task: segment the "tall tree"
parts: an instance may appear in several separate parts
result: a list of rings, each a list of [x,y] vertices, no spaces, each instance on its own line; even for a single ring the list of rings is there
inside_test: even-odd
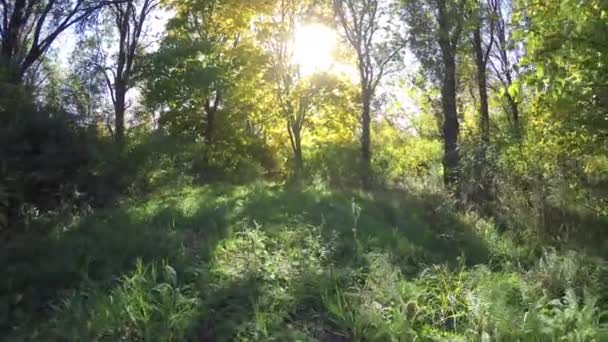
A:
[[[482,197],[487,198],[491,191],[487,166],[487,153],[490,143],[490,120],[488,94],[488,77],[487,68],[494,42],[494,24],[497,2],[497,0],[475,0],[472,4],[469,18],[472,22],[471,39],[477,73],[477,85],[479,96],[479,123],[481,134],[480,142],[475,169],[475,176],[477,183],[476,190],[474,196],[476,201],[482,201]]]
[[[473,23],[473,27],[471,37],[471,41],[475,57],[475,63],[477,71],[477,83],[480,101],[479,106],[479,116],[481,132],[481,142],[484,148],[488,147],[490,140],[490,126],[489,113],[487,71],[487,67],[494,42],[494,33],[493,16],[495,12],[496,0],[475,0],[472,10],[471,17]]]
[[[16,84],[21,83],[26,72],[41,59],[61,33],[74,25],[82,22],[96,13],[101,9],[109,4],[122,1],[118,0],[111,1],[107,0],[0,0],[0,61],[9,73],[9,81]]]
[[[443,114],[443,130],[444,153],[443,161],[444,173],[444,182],[447,188],[458,197],[460,196],[459,181],[460,175],[459,130],[460,132],[457,104],[457,81],[456,58],[461,39],[464,26],[465,0],[406,0],[406,22],[412,31],[411,36],[412,48],[421,62],[423,71],[433,80],[437,82],[441,92],[441,103]]]
[[[517,65],[519,62],[519,57],[512,37],[513,33],[511,29],[513,13],[513,0],[490,0],[494,19],[491,24],[494,26],[493,33],[495,44],[492,53],[492,57],[489,62],[494,76],[499,82],[499,86],[507,101],[507,113],[512,125],[518,133],[520,126],[520,111],[518,101],[519,83],[517,80]]]
[[[312,98],[305,98],[314,95],[310,93],[302,79],[299,68],[294,59],[294,38],[297,25],[301,23],[311,9],[311,2],[306,0],[280,0],[277,5],[276,14],[272,16],[266,26],[265,33],[265,42],[270,53],[270,60],[272,65],[270,78],[274,86],[276,97],[279,107],[280,115],[285,121],[290,144],[293,154],[293,167],[295,179],[299,179],[304,168],[302,145],[302,135],[308,115],[313,104]]]
[[[367,187],[371,186],[371,109],[375,94],[380,82],[387,73],[391,71],[391,63],[398,59],[405,46],[400,36],[396,42],[390,36],[390,32],[386,32],[386,26],[383,21],[390,21],[394,14],[389,2],[374,0],[334,0],[333,3],[336,16],[343,30],[347,40],[355,51],[360,80],[362,113],[361,114],[361,157],[363,172],[363,185]]]
[[[444,114],[444,124],[443,128],[444,144],[444,176],[446,185],[450,188],[458,187],[459,177],[459,160],[460,162],[458,141],[459,131],[459,125],[456,101],[456,54],[463,26],[461,13],[462,9],[462,4],[446,0],[437,0],[436,3],[438,27],[439,27],[438,42],[440,47],[444,70],[444,76],[442,84],[442,103]]]
[[[113,57],[113,63],[110,65],[104,64],[108,62],[105,58],[100,61],[99,70],[103,72],[114,109],[114,140],[119,143],[123,143],[125,132],[125,113],[127,108],[126,99],[127,93],[133,86],[134,67],[143,49],[143,35],[146,22],[150,20],[151,14],[160,4],[160,0],[124,0],[126,1],[111,4],[108,8],[108,14],[112,18],[115,32],[117,32],[116,53]],[[105,56],[105,51],[100,53]]]

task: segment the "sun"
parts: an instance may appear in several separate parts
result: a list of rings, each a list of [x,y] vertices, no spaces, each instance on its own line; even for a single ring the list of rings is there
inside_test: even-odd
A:
[[[334,64],[334,53],[337,43],[337,35],[334,30],[322,24],[305,24],[297,27],[295,31],[293,57],[295,63],[300,67],[300,71],[304,76],[318,72],[326,72],[330,70]]]

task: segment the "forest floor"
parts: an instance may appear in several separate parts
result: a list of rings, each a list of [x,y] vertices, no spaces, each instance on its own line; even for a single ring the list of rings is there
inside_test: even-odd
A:
[[[0,335],[8,340],[83,341],[109,340],[180,341],[319,341],[504,340],[551,340],[562,337],[601,339],[607,331],[601,325],[598,304],[606,298],[587,295],[588,289],[603,281],[605,273],[597,261],[573,251],[540,250],[499,233],[493,224],[472,214],[457,213],[446,199],[435,193],[334,191],[320,185],[295,189],[272,183],[258,183],[244,186],[214,185],[159,191],[145,199],[125,200],[118,208],[101,210],[56,224],[50,233],[30,232],[14,239],[0,251],[0,262],[3,272],[0,294]]]

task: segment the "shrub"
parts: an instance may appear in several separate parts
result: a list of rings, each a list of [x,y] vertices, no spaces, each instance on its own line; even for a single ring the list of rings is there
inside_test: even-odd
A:
[[[69,208],[80,196],[80,175],[93,162],[88,150],[90,137],[87,131],[76,124],[74,118],[60,109],[35,105],[25,90],[11,92],[15,97],[8,100],[3,95],[0,99],[0,185],[3,189],[2,206],[3,217],[19,217],[24,206],[31,208],[34,212],[43,212],[60,208]]]
[[[311,177],[319,179],[333,186],[343,186],[347,187],[359,184],[361,177],[359,170],[360,157],[359,147],[354,144],[328,144],[317,146],[313,149],[305,150],[305,165]]]

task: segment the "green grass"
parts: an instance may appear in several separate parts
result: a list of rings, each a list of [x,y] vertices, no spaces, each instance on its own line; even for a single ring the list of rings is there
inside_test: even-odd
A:
[[[600,341],[608,338],[602,310],[606,308],[606,269],[603,262],[575,251],[540,250],[497,231],[494,225],[472,214],[460,214],[453,210],[449,201],[432,192],[380,192],[334,191],[318,184],[300,189],[269,183],[257,183],[244,186],[214,185],[159,191],[144,199],[125,201],[119,208],[103,210],[58,224],[48,233],[25,233],[12,240],[0,252],[3,275],[0,285],[0,333],[6,340],[85,341],[143,340],[148,341],[379,341],[446,340]]]

